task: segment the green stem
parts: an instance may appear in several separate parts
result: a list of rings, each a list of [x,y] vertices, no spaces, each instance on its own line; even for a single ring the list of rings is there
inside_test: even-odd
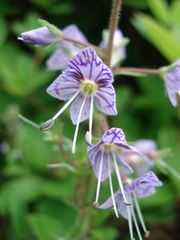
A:
[[[27,123],[27,124],[32,126],[33,127],[37,129],[40,129],[40,126],[32,121],[25,117],[20,114],[19,113],[18,118],[25,123]]]
[[[121,68],[117,68],[112,72],[115,74],[121,74],[121,72],[123,73],[127,72],[126,73],[130,72],[128,73],[139,73],[153,75],[161,75],[162,73],[163,72],[159,69],[149,69],[143,68],[127,67],[123,67]]]
[[[113,2],[112,6],[110,19],[109,24],[109,35],[108,42],[106,50],[106,61],[105,61],[108,66],[110,66],[111,59],[112,55],[113,45],[114,34],[116,29],[117,29],[119,18],[121,7],[121,0],[113,0]]]
[[[82,41],[77,40],[64,36],[63,39],[65,41],[71,42],[71,43],[80,45],[84,47],[90,47],[94,48],[99,55],[100,57],[104,58],[105,56],[104,52],[103,51],[103,50],[96,46],[90,43],[80,42]]]

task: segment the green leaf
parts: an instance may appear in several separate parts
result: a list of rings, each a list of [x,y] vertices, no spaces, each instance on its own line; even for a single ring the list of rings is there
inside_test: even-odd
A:
[[[41,191],[41,181],[39,178],[26,176],[18,179],[15,179],[5,185],[3,191],[1,191],[0,196],[0,209],[3,214],[8,213],[11,217],[13,226],[18,234],[19,235],[29,234],[28,233],[28,231],[26,219],[27,208],[30,202],[37,198],[40,195]]]
[[[147,6],[147,5],[146,1],[142,0],[138,0],[134,1],[130,0],[124,0],[124,4],[125,4],[130,7],[135,8],[146,8]]]
[[[37,88],[43,84],[45,84],[51,77],[52,75],[53,74],[44,69],[39,69],[38,65],[31,57],[24,53],[19,50],[12,45],[5,45],[7,46],[3,48],[0,53],[0,76],[2,80],[4,89],[9,93],[13,95],[24,96],[25,96],[31,93]]]
[[[5,22],[4,18],[0,18],[0,47],[3,46],[4,43],[7,37],[8,33],[8,27],[6,22]]]
[[[46,141],[43,140],[43,134],[40,130],[30,127],[23,123],[21,123],[17,130],[16,135],[16,142],[18,146],[21,151],[22,156],[21,157],[23,162],[26,166],[35,170],[42,171],[47,171],[47,165],[49,161],[53,158],[54,154],[52,150],[52,145]]]
[[[156,18],[162,22],[167,23],[168,23],[169,18],[168,13],[168,8],[167,4],[165,0],[147,0],[147,3],[153,14]]]
[[[63,236],[61,227],[58,221],[50,216],[43,214],[35,213],[37,214],[33,214],[29,215],[28,219],[30,227],[32,231],[38,240],[54,240],[61,239],[59,240],[64,240],[67,239]]]
[[[63,232],[67,232],[72,230],[75,227],[77,218],[77,212],[75,208],[67,202],[66,202],[61,199],[45,199],[39,204],[38,208],[38,212],[45,214],[59,222],[59,224],[63,230]]]
[[[168,29],[159,23],[158,23],[152,18],[146,15],[142,14],[137,14],[133,19],[132,23],[135,27],[148,41],[152,43],[165,58],[170,61],[174,61],[178,58],[180,57],[180,46],[179,42],[171,33]]]
[[[112,227],[103,227],[99,229],[92,229],[91,235],[92,239],[101,240],[107,239],[109,240],[113,240],[117,238],[118,234],[117,229],[116,229]]]
[[[17,35],[18,35],[23,32],[26,31],[40,27],[39,26],[37,19],[40,17],[38,14],[34,13],[29,13],[25,18],[23,21],[15,21],[12,23],[12,27],[11,27],[13,32]]]

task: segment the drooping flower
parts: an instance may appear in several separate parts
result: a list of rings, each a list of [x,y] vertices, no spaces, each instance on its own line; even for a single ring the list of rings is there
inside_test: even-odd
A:
[[[113,42],[113,46],[111,62],[111,67],[115,67],[116,66],[126,58],[126,51],[125,47],[127,44],[129,40],[123,36],[122,32],[118,29],[116,29],[114,36]],[[102,31],[102,40],[99,46],[102,48],[105,48],[107,46],[109,33],[107,29]]]
[[[166,90],[170,101],[173,106],[176,107],[178,105],[177,96],[179,96],[180,98],[180,59],[177,60],[177,61],[172,64],[172,69],[164,74],[163,77],[164,77]]]
[[[157,151],[157,144],[154,142],[156,141],[143,139],[135,142],[134,142],[133,146],[137,148],[142,154],[141,155],[135,152],[123,151],[122,156],[122,157],[133,169],[137,176],[141,176],[148,172],[154,165],[154,156]]]
[[[133,232],[132,219],[134,222],[134,224],[138,235],[140,240],[142,240],[142,238],[136,217],[136,212],[146,237],[150,236],[149,235],[149,232],[146,227],[138,201],[138,198],[142,198],[147,197],[155,193],[155,188],[157,187],[161,187],[162,183],[152,171],[149,171],[148,173],[126,185],[124,189],[126,197],[131,204],[131,206],[129,206],[125,205],[121,191],[121,190],[116,192],[112,199],[112,196],[106,200],[103,204],[98,207],[101,209],[105,209],[113,207],[114,209],[117,208],[117,212],[123,217],[128,220],[130,234],[131,240],[135,239],[134,238],[133,236]],[[114,204],[115,201],[115,206]]]
[[[76,126],[72,149],[74,153],[75,151],[76,141],[80,122],[81,122],[89,118],[89,127],[90,137],[92,134],[92,130],[93,112],[94,104],[98,110],[108,115],[117,115],[116,104],[116,98],[115,91],[112,85],[113,80],[114,82],[113,76],[111,71],[96,54],[95,50],[89,47],[83,50],[77,55],[70,60],[69,60],[67,68],[63,71],[61,75],[57,77],[53,83],[48,87],[47,92],[52,96],[60,100],[68,101],[58,112],[57,112],[53,118],[41,125],[41,129],[43,130],[45,125],[45,130],[48,130],[47,124],[51,127],[54,122],[59,115],[71,104],[70,111],[71,120]]]
[[[100,192],[101,182],[105,181],[108,177],[109,179],[110,188],[112,199],[114,199],[114,193],[112,183],[111,172],[115,171],[118,181],[123,197],[125,203],[128,204],[128,200],[127,200],[123,189],[122,176],[125,176],[133,172],[132,168],[121,158],[121,150],[124,149],[134,152],[134,151],[138,151],[133,147],[129,145],[126,141],[124,133],[122,129],[116,128],[112,128],[110,129],[104,133],[100,140],[97,144],[91,145],[88,148],[88,155],[96,177],[98,181],[97,186],[96,194],[95,205],[98,205],[99,194]],[[115,207],[115,211],[116,215],[118,215],[116,209]]]
[[[49,45],[53,43],[56,39],[56,36],[51,32],[49,30],[47,26],[43,27],[42,27],[28,31],[21,33],[20,37],[18,39],[23,41],[24,42],[35,45]]]
[[[50,70],[61,70],[65,68],[70,58],[75,56],[82,48],[82,46],[78,45],[68,41],[62,40],[61,42],[56,45],[56,50],[52,56],[47,60],[47,65]],[[70,25],[69,25],[62,30],[64,36],[68,38],[70,38],[74,40],[77,40],[83,43],[87,43],[87,40],[83,33],[82,33],[76,25],[72,24]]]

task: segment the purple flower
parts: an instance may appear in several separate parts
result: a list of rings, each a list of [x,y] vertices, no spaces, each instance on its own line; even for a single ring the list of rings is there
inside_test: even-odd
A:
[[[52,96],[60,100],[68,101],[50,121],[54,121],[71,103],[70,114],[72,121],[76,126],[72,149],[75,151],[75,146],[80,122],[81,122],[89,118],[89,129],[90,135],[92,135],[93,108],[95,104],[98,110],[108,115],[117,115],[116,104],[116,98],[115,91],[112,85],[113,80],[114,82],[113,76],[111,71],[96,54],[95,50],[89,47],[83,50],[77,55],[70,60],[67,67],[57,79],[48,87],[47,92]],[[40,128],[43,130],[43,123]],[[46,126],[48,125],[44,123]]]
[[[111,67],[115,67],[116,66],[126,58],[126,51],[125,47],[129,40],[127,39],[129,38],[125,38],[122,33],[121,30],[117,29],[116,29],[113,41],[113,46],[111,62]],[[102,36],[102,40],[100,44],[101,49],[102,48],[105,48],[107,45],[108,41],[108,37],[109,33],[108,30],[103,30]]]
[[[180,95],[180,59],[179,59],[173,64],[175,67],[173,69],[166,73],[164,75],[165,84],[168,96],[171,103],[175,108],[178,104],[177,97],[177,95]]]
[[[113,207],[116,215],[119,214],[123,217],[128,220],[130,235],[131,239],[134,239],[133,235],[132,220],[134,221],[134,224],[140,240],[141,239],[142,239],[141,235],[137,221],[134,209],[134,207],[138,216],[146,237],[150,236],[149,235],[149,232],[146,227],[144,221],[138,201],[138,198],[146,197],[151,195],[155,193],[155,187],[159,187],[162,186],[162,183],[153,172],[150,171],[145,175],[126,185],[125,190],[126,197],[131,204],[132,205],[128,206],[124,203],[123,198],[121,191],[117,191],[114,195],[115,196],[109,198],[101,205],[97,208],[104,209],[106,209],[112,207]]]
[[[113,189],[111,177],[111,173],[115,170],[119,184],[120,187],[123,195],[124,200],[127,204],[127,202],[126,198],[123,192],[123,187],[122,180],[120,174],[125,175],[129,174],[133,172],[132,168],[121,158],[121,150],[124,149],[131,151],[135,151],[137,150],[133,147],[128,145],[126,141],[124,133],[122,129],[116,128],[112,128],[110,129],[104,133],[100,140],[97,144],[89,146],[88,149],[88,155],[95,174],[98,181],[97,185],[96,198],[95,203],[98,204],[98,200],[99,196],[101,182],[105,181],[108,177],[109,179],[110,187],[112,198],[113,196]]]
[[[73,44],[72,42],[64,41],[62,40],[61,42],[57,44],[57,48],[55,52],[47,61],[47,65],[50,70],[61,70],[65,68],[70,58],[74,56],[80,51],[82,47],[78,45]],[[72,24],[73,25],[68,25],[67,27],[62,30],[64,36],[70,38],[74,40],[77,40],[83,43],[87,43],[87,40],[83,33],[81,32],[77,26]]]
[[[133,169],[137,176],[141,176],[148,172],[150,168],[151,168],[154,166],[154,162],[153,158],[154,154],[157,150],[157,146],[154,140],[148,140],[142,139],[144,140],[139,140],[135,142],[133,146],[137,148],[142,154],[141,155],[135,152],[123,151],[122,156],[122,157]]]
[[[137,179],[133,182],[126,186],[125,189],[126,193],[133,193],[139,198],[146,197],[151,195],[155,193],[155,187],[159,187],[162,186],[162,183],[152,171],[149,171],[147,174]]]
[[[51,33],[48,28],[49,27],[45,27],[47,26],[35,29],[21,33],[20,37],[17,39],[19,39],[27,43],[33,44],[36,45],[47,45],[51,44],[56,40],[56,36]]]

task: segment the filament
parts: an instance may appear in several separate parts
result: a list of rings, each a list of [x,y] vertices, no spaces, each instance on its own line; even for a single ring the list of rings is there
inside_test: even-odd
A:
[[[93,117],[93,113],[94,101],[94,97],[92,93],[90,105],[89,121],[89,133],[90,131],[89,139],[90,145],[92,141],[92,131]]]
[[[133,199],[135,204],[135,208],[137,212],[140,222],[145,233],[145,235],[149,235],[149,231],[148,231],[144,222],[144,221],[140,207],[138,202],[137,198],[133,192]]]
[[[128,223],[130,236],[131,240],[134,240],[133,231],[132,218],[131,211],[130,207],[132,206],[126,206],[126,208],[128,216]]]
[[[135,226],[139,239],[139,240],[143,240],[142,236],[141,235],[140,231],[136,218],[134,211],[133,206],[130,206],[130,208],[133,219]]]
[[[119,184],[122,195],[123,196],[124,202],[126,205],[132,205],[130,204],[129,204],[126,198],[124,190],[123,185],[119,171],[117,161],[114,153],[112,151],[112,153],[114,164],[115,169]]]
[[[111,171],[110,166],[110,161],[108,157],[108,167],[109,181],[110,188],[111,194],[113,205],[114,211],[117,218],[119,217],[116,204],[114,196],[113,186],[112,183]]]
[[[52,120],[56,120],[57,118],[58,117],[64,112],[69,105],[70,105],[80,92],[81,91],[76,92],[69,100],[70,101],[67,101],[65,105],[53,116]]]
[[[88,95],[87,93],[84,98],[81,106],[79,112],[77,120],[76,128],[75,129],[74,137],[72,147],[72,153],[75,153],[76,144],[77,138],[79,127],[81,117],[84,106]]]
[[[98,204],[99,195],[100,191],[101,183],[102,170],[103,162],[103,157],[104,153],[102,150],[101,156],[99,168],[98,178],[98,182],[97,186],[96,195],[95,204]]]

